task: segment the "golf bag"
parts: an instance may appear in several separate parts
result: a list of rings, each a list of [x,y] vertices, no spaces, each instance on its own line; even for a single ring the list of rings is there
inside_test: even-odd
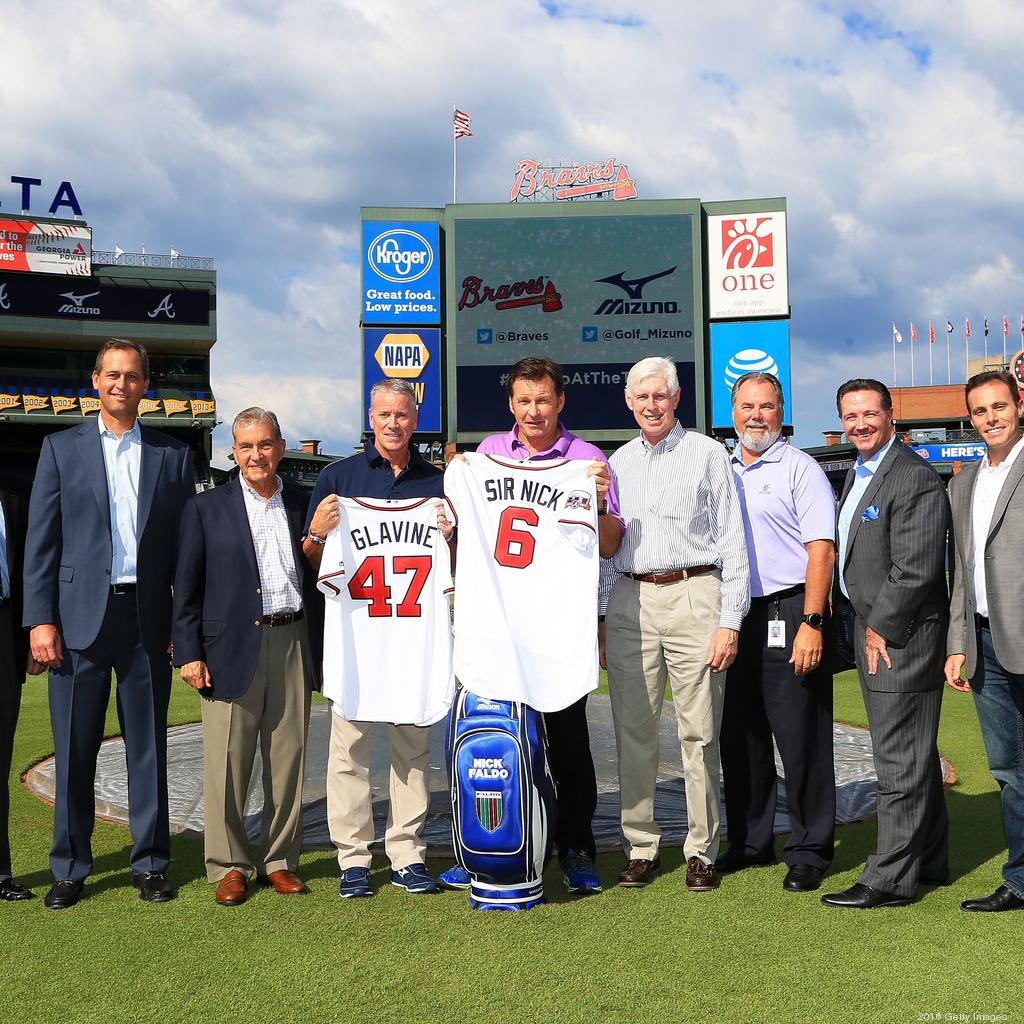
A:
[[[448,720],[446,752],[452,799],[453,841],[457,861],[471,875],[470,902],[475,909],[523,910],[543,902],[543,870],[554,840],[555,786],[548,763],[546,734],[542,714],[522,703],[484,699],[460,688]]]

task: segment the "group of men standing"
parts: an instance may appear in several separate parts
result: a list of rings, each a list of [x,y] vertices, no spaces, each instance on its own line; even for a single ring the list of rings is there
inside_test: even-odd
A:
[[[1021,401],[1011,375],[987,372],[967,382],[966,404],[988,454],[951,484],[952,512],[938,474],[895,437],[891,398],[883,383],[849,380],[836,395],[840,419],[859,456],[838,502],[817,463],[782,440],[783,393],[769,373],[747,374],[733,386],[735,453],[678,423],[680,384],[671,360],[647,357],[630,369],[624,395],[640,433],[609,458],[565,428],[563,372],[549,358],[531,357],[513,366],[507,383],[513,430],[484,440],[479,451],[520,460],[588,459],[600,507],[599,657],[607,671],[619,766],[624,887],[645,887],[660,869],[660,832],[654,814],[660,716],[666,683],[671,687],[683,760],[688,820],[685,885],[694,892],[715,889],[723,873],[774,863],[775,744],[783,763],[791,831],[783,851],[788,892],[816,891],[833,858],[835,810],[831,712],[833,625],[851,638],[868,715],[879,785],[877,846],[855,886],[821,898],[829,906],[867,909],[911,902],[921,885],[948,883],[948,826],[936,741],[943,683],[973,691],[993,774],[1000,786],[1010,854],[1002,886],[990,897],[965,901],[965,910],[997,911],[1024,908],[1024,645],[1013,628],[1012,603],[1022,571],[1012,543],[1024,515]],[[301,838],[301,795],[311,690],[318,684],[321,600],[314,587],[325,538],[340,520],[339,498],[440,498],[444,476],[415,449],[416,393],[402,380],[375,386],[369,412],[373,436],[363,451],[324,470],[309,504],[276,476],[285,445],[275,414],[255,406],[238,414],[232,428],[238,480],[197,495],[189,451],[173,438],[139,425],[136,411],[149,382],[147,353],[135,343],[114,338],[100,349],[93,378],[101,405],[99,418],[45,439],[27,514],[13,495],[0,494],[0,766],[7,774],[23,673],[47,668],[57,776],[50,909],[77,904],[92,866],[95,768],[113,671],[129,769],[132,881],[147,902],[171,900],[165,728],[173,662],[202,700],[207,873],[219,905],[235,906],[247,899],[251,879],[289,896],[307,891],[297,872]],[[598,793],[584,699],[544,717],[559,809],[555,846],[570,893],[600,892],[592,823]],[[372,834],[367,723],[332,714],[327,776],[329,825],[341,868],[340,896],[368,896]],[[422,836],[428,805],[426,727],[391,725],[391,808],[385,843],[394,885],[416,895],[436,891]],[[263,755],[264,821],[255,857],[246,837],[244,808],[257,742]],[[0,898],[16,901],[32,895],[10,877],[5,784],[0,805]],[[943,561],[951,524],[956,552],[951,616]],[[720,852],[719,784],[723,773],[729,849]],[[437,528],[454,545],[455,531],[438,505]],[[457,888],[469,881],[454,867],[441,880]]]

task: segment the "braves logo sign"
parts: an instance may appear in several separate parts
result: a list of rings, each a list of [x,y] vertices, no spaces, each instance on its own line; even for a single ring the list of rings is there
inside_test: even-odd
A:
[[[602,163],[556,167],[541,167],[537,161],[526,159],[520,160],[517,165],[515,182],[511,191],[510,200],[528,199],[541,190],[552,190],[555,200],[567,200],[593,197],[609,192],[614,200],[624,200],[636,198],[635,181],[630,176],[626,165],[616,163],[613,157]]]
[[[467,276],[462,283],[463,290],[458,303],[458,310],[470,309],[487,302],[493,302],[496,310],[505,310],[535,305],[539,305],[544,312],[557,312],[562,308],[561,297],[551,280],[546,280],[542,275],[530,280],[504,283],[494,287],[484,284],[481,278],[474,276]]]

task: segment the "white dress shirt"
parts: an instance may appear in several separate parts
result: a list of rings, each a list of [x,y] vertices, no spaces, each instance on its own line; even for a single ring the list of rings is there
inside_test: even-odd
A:
[[[9,564],[7,556],[7,529],[5,515],[2,503],[0,503],[0,600],[8,598],[11,594],[9,572]]]
[[[983,457],[976,478],[972,504],[972,538],[974,553],[973,585],[974,589],[974,607],[977,614],[988,617],[987,588],[985,574],[985,548],[993,514],[998,497],[1013,465],[1024,446],[1023,436],[998,466],[990,466],[988,452]]]
[[[864,493],[870,485],[875,473],[895,440],[895,434],[879,451],[863,462],[858,458],[855,468],[855,478],[850,490],[840,509],[838,528],[839,549],[838,554],[840,571],[839,580],[842,593],[849,598],[843,575],[848,547],[848,540],[854,514]]]
[[[137,529],[138,497],[141,461],[141,434],[138,420],[119,439],[113,431],[106,427],[101,413],[97,419],[106,471],[112,546],[111,580],[113,584],[137,582]]]
[[[271,498],[265,499],[255,491],[239,476],[259,571],[264,615],[270,615],[278,612],[297,611],[302,608],[302,602],[292,540],[282,494],[283,484],[280,478],[276,478],[276,490]]]

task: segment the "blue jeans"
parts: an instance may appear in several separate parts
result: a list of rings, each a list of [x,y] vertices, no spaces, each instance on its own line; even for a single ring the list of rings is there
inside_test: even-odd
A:
[[[1024,899],[1024,675],[1006,672],[997,660],[990,630],[978,630],[979,661],[974,676],[970,681],[979,718],[991,773],[1000,786],[1002,811],[1008,846],[1008,860],[1002,871],[1005,885],[1017,897]]]

